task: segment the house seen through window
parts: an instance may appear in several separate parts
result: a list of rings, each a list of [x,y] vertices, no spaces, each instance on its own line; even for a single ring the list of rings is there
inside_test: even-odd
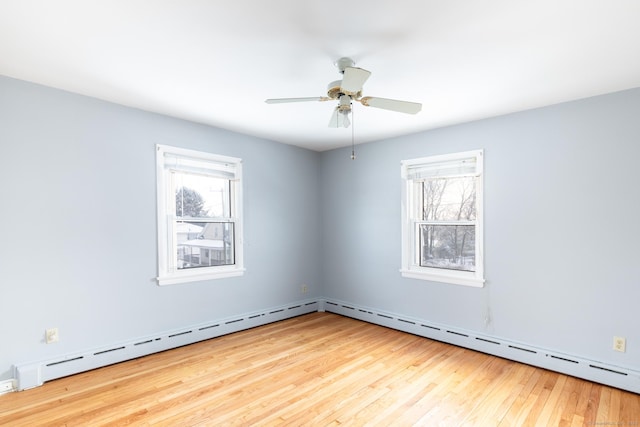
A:
[[[158,146],[158,178],[159,284],[167,284],[237,275],[242,274],[241,221],[241,164],[239,159],[165,146]]]

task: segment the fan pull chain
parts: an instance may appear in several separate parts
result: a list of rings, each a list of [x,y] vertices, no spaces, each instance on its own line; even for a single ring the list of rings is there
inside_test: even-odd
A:
[[[355,128],[354,114],[354,110],[355,109],[351,108],[351,112],[352,116],[351,120],[352,134],[352,147],[351,160],[355,160],[356,159],[355,150],[355,145],[354,140],[355,140],[354,136]]]

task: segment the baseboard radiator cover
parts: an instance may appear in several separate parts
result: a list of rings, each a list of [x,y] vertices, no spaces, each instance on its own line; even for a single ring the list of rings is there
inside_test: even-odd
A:
[[[106,347],[93,349],[63,356],[48,360],[16,364],[13,368],[17,391],[41,386],[44,382],[152,354],[263,325],[314,312],[320,311],[320,302],[316,300],[303,301],[199,324],[186,327],[111,345]]]
[[[326,299],[320,303],[325,312],[338,314],[435,340],[478,351],[511,360],[535,366],[640,394],[640,371],[599,362],[572,355],[558,353],[530,345],[506,340],[444,325],[430,323],[422,320],[394,313],[390,313],[337,300]]]
[[[86,351],[67,355],[48,360],[24,363],[14,365],[14,386],[13,390],[23,390],[40,386],[44,382],[159,352],[313,312],[322,311],[338,314],[401,331],[539,367],[640,394],[640,372],[636,370],[607,364],[571,355],[553,352],[530,345],[506,340],[444,325],[427,322],[419,319],[331,299],[319,299],[299,302],[186,327]]]

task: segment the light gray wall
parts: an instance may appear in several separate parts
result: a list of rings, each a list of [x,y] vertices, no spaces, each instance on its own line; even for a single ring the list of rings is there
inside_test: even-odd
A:
[[[320,242],[318,193],[319,153],[136,110],[0,76],[0,140],[2,159],[0,170],[0,308],[0,380],[11,378],[11,365],[68,354],[181,327],[279,305],[320,295]],[[245,256],[246,273],[244,277],[160,287],[157,283],[155,147],[159,143],[243,158],[244,168]],[[59,327],[60,343],[43,344],[45,328]],[[307,296],[299,293],[302,282],[310,287]]]
[[[0,76],[0,143],[4,160],[0,172],[0,298],[2,302],[0,380],[11,378],[11,364],[58,356],[198,323],[299,300],[301,283],[309,285],[309,297],[326,297],[428,320],[640,370],[640,336],[636,314],[640,293],[640,202],[638,162],[640,155],[640,90],[633,90],[358,146],[356,162],[349,159],[349,148],[318,153],[120,106]],[[160,287],[156,285],[155,152],[157,142],[243,158],[245,166],[245,254],[247,273],[241,278]],[[480,289],[400,278],[400,160],[479,148],[485,149],[485,264],[487,285]],[[44,345],[44,328],[59,327],[61,342]],[[627,353],[612,352],[612,335],[627,336]]]
[[[636,89],[421,133],[356,147],[357,161],[349,160],[350,148],[322,153],[321,168],[324,269],[323,293],[328,298],[431,321],[620,366],[640,369],[640,329],[638,319],[640,295],[640,174],[640,89]],[[482,289],[402,278],[399,273],[401,240],[400,205],[400,160],[482,148],[485,152],[485,253],[486,285]],[[613,335],[627,337],[627,353],[613,352]]]

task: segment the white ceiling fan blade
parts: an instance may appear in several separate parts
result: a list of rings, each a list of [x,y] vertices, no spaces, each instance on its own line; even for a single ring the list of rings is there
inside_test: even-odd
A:
[[[382,98],[372,97],[364,97],[359,100],[363,105],[378,108],[399,112],[411,114],[415,114],[422,110],[422,104],[418,103]]]
[[[298,102],[321,101],[326,101],[330,99],[326,97],[305,97],[303,98],[286,98],[268,99],[264,100],[267,104],[288,103]]]
[[[350,121],[347,114],[343,113],[344,112],[339,111],[339,107],[336,107],[332,115],[328,124],[328,127],[333,128],[339,128],[341,127],[346,128],[350,126]]]
[[[360,68],[354,67],[347,67],[344,71],[344,76],[342,80],[341,87],[341,91],[346,94],[354,95],[361,91],[364,84],[367,80],[371,74],[371,72]]]

